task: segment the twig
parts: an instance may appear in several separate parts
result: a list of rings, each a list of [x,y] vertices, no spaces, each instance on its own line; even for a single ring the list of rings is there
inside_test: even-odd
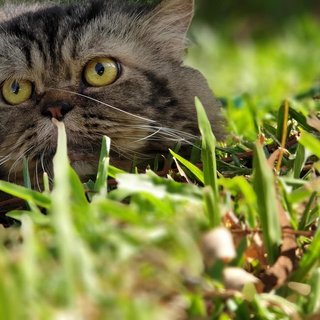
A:
[[[288,229],[285,227],[283,227],[282,230],[283,234],[293,235],[298,236],[312,237],[315,235],[316,231],[302,231],[290,229]],[[262,229],[256,228],[258,229],[230,229],[231,233],[238,234],[248,235],[258,233],[262,234]]]
[[[284,154],[285,150],[286,142],[288,131],[288,126],[289,108],[289,104],[288,100],[285,100],[284,103],[284,115],[283,126],[282,135],[281,146],[278,160],[277,165],[277,172],[280,172],[281,168],[282,161]]]

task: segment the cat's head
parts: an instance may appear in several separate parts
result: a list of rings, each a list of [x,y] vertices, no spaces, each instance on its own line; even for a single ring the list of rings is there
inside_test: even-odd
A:
[[[66,6],[60,5],[7,6],[1,11],[0,40],[0,169],[2,178],[21,169],[22,158],[26,157],[34,168],[49,170],[51,160],[56,148],[57,131],[52,122],[52,117],[64,122],[67,131],[69,154],[72,163],[81,175],[93,173],[96,165],[102,136],[107,134],[112,140],[113,162],[123,159],[144,158],[156,152],[164,152],[178,141],[192,143],[198,134],[194,97],[199,96],[205,106],[217,137],[222,132],[219,104],[212,95],[202,75],[198,72],[182,65],[186,42],[186,34],[193,15],[194,5],[192,0],[162,0],[158,5],[142,4],[128,0],[106,0],[102,1],[85,1]]]

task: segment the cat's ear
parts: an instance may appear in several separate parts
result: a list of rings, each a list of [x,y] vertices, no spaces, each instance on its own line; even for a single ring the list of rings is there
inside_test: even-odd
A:
[[[155,8],[152,12],[149,22],[149,26],[154,36],[156,36],[158,41],[162,42],[169,54],[172,54],[175,59],[182,60],[187,42],[187,32],[191,23],[194,13],[194,0],[162,0]]]
[[[182,34],[186,34],[192,20],[194,12],[194,0],[162,0],[159,4],[154,11],[154,19],[159,20],[154,22],[167,25],[169,25],[176,30],[175,31],[179,32]]]

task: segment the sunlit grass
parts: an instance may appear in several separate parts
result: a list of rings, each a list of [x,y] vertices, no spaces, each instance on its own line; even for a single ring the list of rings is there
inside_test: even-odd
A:
[[[319,56],[320,52],[320,40],[319,35],[320,23],[310,16],[306,15],[287,22],[286,26],[280,29],[278,33],[272,35],[268,38],[253,39],[249,29],[246,34],[237,33],[238,28],[237,22],[227,21],[232,25],[220,26],[222,30],[212,29],[207,26],[195,26],[191,35],[195,42],[189,50],[188,63],[203,71],[212,87],[218,96],[232,98],[245,93],[250,94],[259,107],[277,108],[280,101],[287,97],[291,97],[310,88],[318,83],[320,76]]]

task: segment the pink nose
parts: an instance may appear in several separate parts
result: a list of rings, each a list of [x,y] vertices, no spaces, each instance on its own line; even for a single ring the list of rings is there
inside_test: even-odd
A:
[[[68,103],[60,101],[57,101],[53,103],[49,103],[43,107],[41,112],[44,116],[57,119],[58,121],[62,121],[65,116],[68,112],[72,110],[72,108]]]
[[[49,107],[47,110],[47,112],[51,114],[51,117],[56,119],[60,121],[61,120],[63,119],[63,116],[61,107]]]

